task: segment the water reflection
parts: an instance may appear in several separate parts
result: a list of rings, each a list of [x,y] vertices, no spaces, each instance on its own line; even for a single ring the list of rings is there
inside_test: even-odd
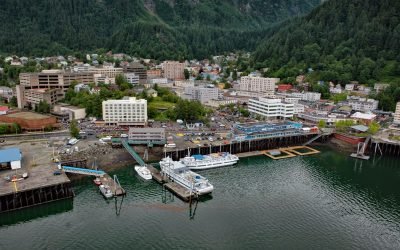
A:
[[[73,210],[73,198],[56,201],[32,207],[25,208],[13,211],[2,213],[0,216],[0,226],[12,225],[37,219],[43,217],[48,217],[52,215],[63,213],[69,211]]]

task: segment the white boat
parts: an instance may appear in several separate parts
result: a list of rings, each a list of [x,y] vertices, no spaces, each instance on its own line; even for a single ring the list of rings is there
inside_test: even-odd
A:
[[[152,179],[152,175],[149,169],[145,166],[136,166],[134,167],[136,172],[137,172],[139,176],[146,180],[150,180]]]
[[[112,198],[114,195],[111,190],[109,186],[105,185],[100,185],[99,188],[101,192],[105,198]]]
[[[221,153],[218,153],[206,155],[194,155],[185,157],[180,160],[182,164],[183,164],[192,170],[201,170],[214,168],[234,165],[238,162],[239,158],[235,155],[225,152]]]
[[[193,193],[200,195],[211,193],[213,190],[213,186],[207,179],[200,175],[189,170],[190,169],[178,161],[174,161],[168,157],[161,160],[160,165],[162,173],[166,175],[175,182],[186,188]]]

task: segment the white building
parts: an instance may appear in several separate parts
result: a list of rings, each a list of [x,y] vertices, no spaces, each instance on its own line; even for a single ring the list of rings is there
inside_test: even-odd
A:
[[[348,105],[352,107],[353,110],[357,111],[366,112],[370,112],[374,110],[377,110],[378,108],[379,101],[374,99],[370,99],[353,96],[348,96],[347,103]]]
[[[151,79],[151,83],[154,84],[168,84],[168,79],[166,78],[153,78],[155,79]]]
[[[342,88],[340,84],[338,84],[334,87],[331,87],[330,89],[330,93],[335,94],[341,94],[343,92]]]
[[[95,74],[99,74],[104,75],[110,78],[114,78],[119,74],[123,74],[123,69],[121,68],[115,68],[112,66],[104,66],[100,68],[94,68],[94,67],[89,69],[89,72],[91,72]]]
[[[353,91],[355,86],[354,84],[346,84],[345,86],[345,90],[348,91]]]
[[[269,78],[259,77],[243,76],[245,77],[241,77],[239,88],[240,91],[246,91],[263,93],[268,94],[274,94],[275,89],[275,85],[281,80],[278,78]]]
[[[125,73],[125,77],[128,83],[132,84],[133,85],[139,84],[139,75],[138,75],[134,73],[130,72],[131,73]]]
[[[260,115],[269,118],[292,118],[294,114],[294,104],[292,103],[288,103],[284,102],[280,99],[266,98],[260,97],[256,99],[250,99],[248,104],[249,110],[251,113]]]
[[[396,109],[394,115],[394,123],[396,124],[400,124],[400,102],[398,102],[396,106]]]
[[[307,92],[303,93],[303,95],[302,100],[311,102],[315,102],[320,100],[321,98],[321,93],[315,92]]]
[[[103,101],[102,104],[103,119],[107,125],[115,125],[122,126],[120,125],[144,126],[147,122],[147,100],[141,99],[138,100],[134,97],[125,97],[121,100],[111,100]]]
[[[115,84],[115,79],[114,77],[110,77],[100,74],[95,74],[93,75],[94,79],[94,82],[96,86],[100,83],[109,85],[110,84]]]
[[[205,103],[211,100],[218,100],[219,98],[219,89],[214,87],[213,88],[209,87],[196,86],[194,87],[190,86],[185,88],[184,97],[184,98],[192,100],[197,100],[204,104]]]
[[[305,110],[305,106],[301,104],[294,104],[294,114],[297,115],[304,112]]]

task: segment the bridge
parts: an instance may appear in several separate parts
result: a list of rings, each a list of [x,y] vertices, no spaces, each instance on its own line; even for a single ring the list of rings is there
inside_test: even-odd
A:
[[[81,174],[86,175],[94,176],[98,177],[102,177],[106,174],[104,171],[100,170],[96,170],[81,168],[72,167],[68,166],[62,166],[62,170],[67,173]]]
[[[139,165],[144,166],[145,166],[145,162],[143,160],[135,151],[129,144],[127,140],[121,140],[121,142],[123,146],[128,152],[136,161]]]
[[[318,139],[323,136],[328,136],[332,134],[333,132],[333,130],[331,129],[323,128],[322,130],[321,128],[321,133],[318,134],[314,137],[310,139],[310,140],[303,144],[303,146],[306,146],[310,144]]]

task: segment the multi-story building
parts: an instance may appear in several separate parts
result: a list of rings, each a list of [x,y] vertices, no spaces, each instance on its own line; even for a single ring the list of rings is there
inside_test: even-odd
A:
[[[141,99],[138,100],[134,97],[125,97],[121,100],[111,100],[103,101],[102,104],[103,120],[107,125],[130,126],[142,126],[146,125],[147,121],[147,100]]]
[[[127,81],[129,83],[133,85],[139,84],[140,80],[139,75],[135,75],[137,74],[130,72],[132,73],[126,73],[124,74]]]
[[[161,78],[162,74],[162,71],[158,69],[153,69],[155,70],[147,70],[147,78],[150,79],[157,78]]]
[[[115,78],[117,75],[122,74],[123,74],[123,68],[115,68],[111,66],[106,66],[102,67],[98,67],[100,68],[95,67],[89,68],[89,71],[87,72],[90,72],[94,74],[100,74],[110,78]]]
[[[398,102],[396,106],[396,109],[394,115],[394,123],[396,124],[400,124],[400,102]]]
[[[17,97],[18,104],[18,108],[23,109],[21,108],[27,107],[29,106],[33,108],[41,102],[46,101],[48,104],[53,105],[59,101],[61,94],[60,96],[61,89],[24,89],[24,87],[20,85],[17,85],[16,89],[18,98]]]
[[[183,79],[186,77],[184,75],[185,63],[181,63],[176,61],[165,61],[163,64],[164,77],[168,79],[179,80]]]
[[[283,102],[281,99],[266,98],[260,97],[256,99],[250,99],[248,105],[250,113],[257,114],[263,116],[267,118],[292,118],[294,114],[294,104],[292,103]]]
[[[218,100],[219,98],[219,89],[214,87],[213,88],[209,87],[197,86],[190,86],[185,88],[184,96],[183,97],[187,99],[193,100],[197,100],[204,104],[205,103],[211,100]]]
[[[25,89],[41,89],[45,88],[54,89],[62,89],[62,95],[65,93],[73,82],[80,83],[88,84],[94,82],[93,73],[87,72],[67,72],[60,70],[44,70],[39,73],[20,73],[19,77],[20,79],[20,85],[25,87]]]
[[[94,74],[94,81],[95,85],[101,84],[100,83],[109,85],[110,84],[115,84],[115,79],[114,77],[110,77],[100,74]]]
[[[263,93],[267,95],[273,95],[275,90],[275,85],[279,82],[280,78],[269,78],[259,77],[243,76],[245,77],[241,77],[241,80],[239,86],[239,90],[242,91],[254,92]]]
[[[374,84],[374,90],[378,93],[382,91],[391,85],[389,84],[379,83],[375,83],[377,84]]]
[[[346,102],[343,103],[346,104],[352,107],[353,110],[357,111],[366,112],[370,112],[374,110],[377,110],[378,108],[379,101],[374,99],[360,98],[362,97],[352,96],[348,96],[348,98]]]
[[[129,140],[134,141],[137,143],[144,143],[142,142],[149,143],[156,143],[165,144],[166,139],[165,136],[165,129],[163,128],[144,128],[130,127],[129,129],[128,138]]]
[[[320,100],[321,98],[321,93],[315,92],[307,92],[303,93],[303,95],[302,100],[311,102],[315,102]]]
[[[131,63],[123,67],[123,72],[126,73],[134,73],[139,76],[139,83],[141,84],[145,84],[147,80],[147,73],[146,69],[142,64],[135,62],[133,63]]]

